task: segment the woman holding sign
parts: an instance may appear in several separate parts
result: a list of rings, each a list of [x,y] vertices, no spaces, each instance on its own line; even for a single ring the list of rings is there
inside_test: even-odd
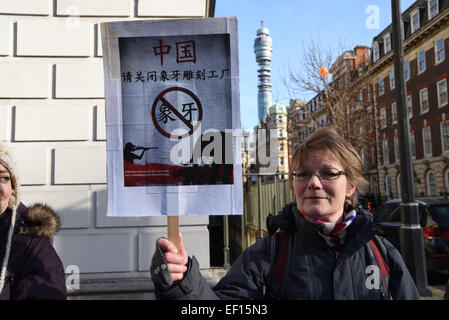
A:
[[[13,159],[4,146],[0,145],[0,261],[1,265],[0,282],[0,300],[35,299],[66,299],[65,276],[63,266],[49,239],[59,229],[59,218],[52,209],[45,205],[37,204],[28,208],[20,202],[18,178]]]
[[[326,128],[318,131],[297,147],[292,159],[292,170],[290,178],[297,203],[288,204],[277,216],[268,217],[267,225],[271,236],[260,239],[241,254],[227,274],[212,289],[201,275],[195,257],[189,258],[180,239],[180,250],[167,240],[162,238],[158,239],[156,249],[151,268],[152,277],[155,284],[157,297],[161,299],[288,299],[420,299],[417,290],[400,254],[389,241],[379,236],[369,211],[356,207],[358,191],[367,183],[362,174],[362,163],[356,150],[338,134],[336,129]]]

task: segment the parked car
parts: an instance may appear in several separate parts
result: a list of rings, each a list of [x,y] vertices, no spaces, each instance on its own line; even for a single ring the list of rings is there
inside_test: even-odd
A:
[[[449,271],[449,199],[421,199],[416,200],[419,204],[420,223],[423,230],[424,246],[428,271]],[[394,199],[385,202],[383,206],[374,214],[374,221],[379,228],[383,231],[383,236],[395,245],[398,250],[400,250],[400,240],[399,231],[401,222],[400,211],[401,199]]]

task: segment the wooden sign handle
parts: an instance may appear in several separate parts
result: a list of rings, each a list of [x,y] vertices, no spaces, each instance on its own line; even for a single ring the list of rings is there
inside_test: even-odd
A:
[[[179,242],[179,234],[180,230],[179,221],[179,216],[167,216],[167,236],[169,241],[175,245],[178,250],[178,254],[180,249]]]

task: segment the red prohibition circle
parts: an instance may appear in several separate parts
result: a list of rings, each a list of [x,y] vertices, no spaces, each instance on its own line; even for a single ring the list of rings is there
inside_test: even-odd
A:
[[[202,118],[202,106],[198,98],[194,93],[187,89],[182,87],[171,87],[166,89],[159,93],[159,94],[155,99],[152,106],[151,112],[152,120],[157,130],[163,135],[169,138],[173,138],[180,139],[184,138],[190,135],[200,126]],[[198,107],[198,118],[197,122],[194,127],[190,125],[190,130],[185,134],[177,136],[172,135],[161,128],[156,119],[156,109],[157,103],[163,99],[166,101],[164,97],[165,94],[172,91],[180,91],[185,93],[188,95],[194,100]],[[185,123],[186,119],[176,110],[175,114]]]

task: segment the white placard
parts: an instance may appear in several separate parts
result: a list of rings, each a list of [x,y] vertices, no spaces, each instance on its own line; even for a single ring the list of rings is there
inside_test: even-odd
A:
[[[105,81],[108,171],[108,216],[213,215],[242,214],[242,188],[240,150],[240,126],[237,22],[237,18],[203,18],[101,23]]]

